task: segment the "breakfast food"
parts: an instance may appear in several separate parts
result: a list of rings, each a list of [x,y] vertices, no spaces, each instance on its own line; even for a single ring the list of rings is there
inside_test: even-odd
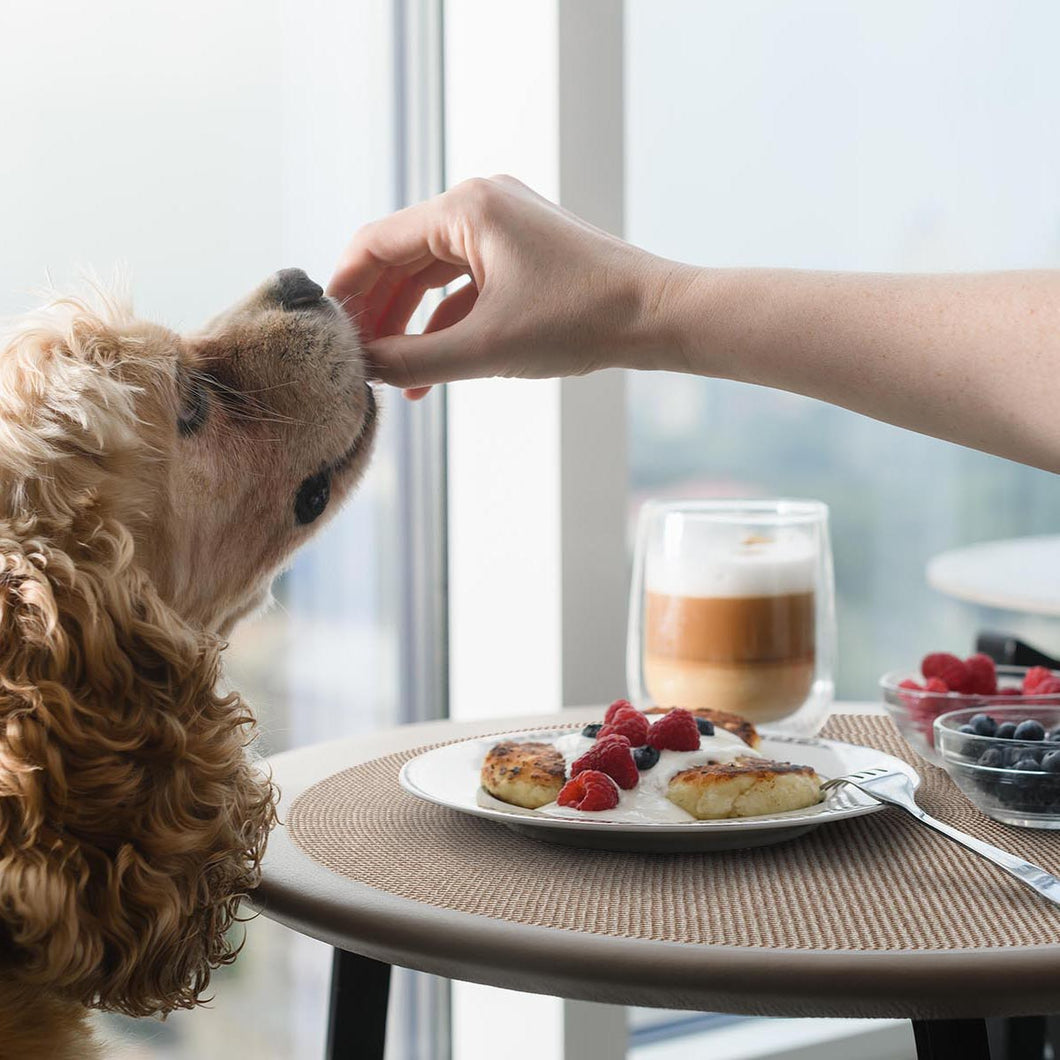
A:
[[[689,711],[696,719],[708,721],[716,728],[721,728],[736,736],[743,742],[752,748],[756,748],[760,742],[760,738],[754,725],[746,719],[738,715],[727,712],[705,708],[696,708]],[[649,716],[668,713],[666,708],[654,707],[644,712]]]
[[[570,766],[570,773],[573,778],[585,770],[599,771],[607,775],[622,789],[631,790],[637,786],[639,779],[639,773],[633,757],[630,741],[626,737],[619,735],[600,736],[580,757],[574,760]]]
[[[690,550],[696,560],[648,554],[645,569],[644,637],[644,678],[647,689],[656,702],[675,704],[690,710],[720,703],[759,723],[786,717],[801,707],[812,689],[815,665],[815,552],[804,538],[743,537],[726,542],[713,540],[701,550]]]
[[[820,801],[820,779],[810,767],[750,758],[724,764],[718,763],[695,767],[676,774],[669,783],[668,798],[698,820],[765,815],[813,805]]]
[[[605,773],[592,770],[585,770],[567,782],[561,790],[556,800],[558,805],[588,812],[612,809],[619,804],[619,789],[613,779]]]
[[[483,787],[498,799],[520,807],[534,809],[552,802],[556,799],[564,785],[566,772],[563,754],[550,743],[504,741],[494,746],[488,753],[482,767],[481,780]]]
[[[950,756],[967,763],[970,768],[965,775],[973,778],[976,785],[998,803],[1009,810],[1031,814],[1060,815],[1060,726],[1048,730],[1040,718],[1051,715],[1055,722],[1055,711],[1042,711],[1039,717],[1026,717],[1013,706],[1003,707],[1005,721],[985,712],[976,714],[955,730],[963,737],[953,741],[948,748]]]
[[[482,787],[492,796],[513,805],[562,817],[589,813],[598,819],[638,822],[702,820],[768,814],[804,808],[820,801],[820,779],[810,767],[768,761],[755,748],[760,738],[752,725],[743,719],[702,709],[694,713],[678,708],[645,716],[625,701],[616,701],[607,711],[604,722],[558,737],[553,742],[503,740],[488,751],[481,772]],[[630,736],[642,741],[634,747]]]
[[[899,694],[913,724],[934,747],[933,721],[940,714],[968,705],[968,701],[958,700],[953,693],[975,699],[981,697],[988,702],[1003,698],[1017,702],[1046,704],[1059,702],[1043,698],[1060,694],[1060,675],[1042,666],[1029,668],[1019,684],[1002,685],[999,681],[995,664],[989,656],[979,653],[962,660],[951,653],[933,652],[923,657],[921,667],[924,683],[908,678],[898,684]]]

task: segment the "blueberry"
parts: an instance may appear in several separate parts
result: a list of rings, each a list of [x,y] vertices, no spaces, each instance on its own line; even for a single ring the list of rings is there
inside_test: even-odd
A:
[[[632,752],[634,760],[639,771],[648,771],[657,764],[661,753],[656,749],[648,745],[644,745],[636,748]]]
[[[1022,771],[1039,771],[1041,767],[1038,761],[1034,757],[1024,756],[1019,759],[1015,764],[1013,768]]]
[[[991,774],[981,774],[975,781],[977,788],[983,792],[992,800],[996,800],[998,796],[998,792],[999,782]]]
[[[1045,771],[1053,773],[1060,773],[1060,750],[1047,752],[1042,759],[1041,766]]]
[[[1060,742],[1060,728],[1054,730],[1047,736],[1047,740],[1051,742]]]
[[[714,724],[710,720],[698,717],[695,718],[698,729],[701,735],[712,736],[715,732]]]
[[[961,725],[957,732],[969,735],[979,735],[976,729],[969,724]]]
[[[1014,767],[1016,762],[1023,756],[1024,752],[1022,748],[1016,747],[1010,747],[1005,749],[1005,765],[1010,768]]]
[[[1001,739],[1012,739],[1016,731],[1017,727],[1014,722],[1005,722],[999,725],[995,733],[995,737]]]
[[[996,734],[998,727],[997,722],[990,715],[981,713],[972,717],[968,724],[980,736],[991,737]]]
[[[1037,721],[1032,719],[1028,719],[1021,722],[1017,727],[1014,735],[1014,739],[1021,740],[1039,741],[1044,739],[1045,735],[1045,731],[1042,725]]]
[[[981,754],[978,760],[978,765],[996,768],[1002,768],[1005,764],[1002,748],[990,747]]]
[[[593,723],[587,725],[582,729],[581,734],[582,736],[595,739],[604,725],[601,723]]]

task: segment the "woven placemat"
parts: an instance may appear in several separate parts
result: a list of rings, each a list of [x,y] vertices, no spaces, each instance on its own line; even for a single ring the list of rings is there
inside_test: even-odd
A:
[[[426,747],[376,759],[332,775],[303,792],[291,807],[286,825],[293,840],[307,855],[346,878],[430,906],[541,927],[681,943],[808,950],[947,950],[1028,946],[1060,943],[1060,911],[993,866],[894,809],[824,826],[786,843],[751,850],[697,854],[629,854],[568,848],[527,839],[495,823],[423,802],[402,791],[397,778],[401,765]],[[901,738],[889,718],[867,715],[836,715],[821,736],[880,749],[914,764],[924,781],[917,798],[929,813],[1054,872],[1060,872],[1060,833],[1006,827],[979,814],[939,768],[925,764]]]

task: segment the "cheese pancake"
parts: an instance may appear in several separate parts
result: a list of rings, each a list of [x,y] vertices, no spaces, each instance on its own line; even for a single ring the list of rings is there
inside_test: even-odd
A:
[[[723,729],[736,736],[752,748],[756,748],[760,742],[760,738],[754,725],[746,719],[736,714],[707,708],[696,708],[688,710],[693,716],[711,721],[715,727]],[[667,714],[671,708],[655,707],[644,712],[649,715]]]
[[[481,785],[493,796],[505,802],[528,809],[536,809],[555,800],[565,782],[565,758],[551,743],[504,741],[494,746],[487,754],[481,772]]]
[[[684,770],[670,779],[666,798],[699,820],[749,817],[800,809],[820,802],[820,778],[811,767],[748,757],[729,763],[711,763]]]

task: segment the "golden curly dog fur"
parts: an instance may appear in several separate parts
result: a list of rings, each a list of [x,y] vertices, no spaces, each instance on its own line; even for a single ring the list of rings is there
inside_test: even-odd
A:
[[[254,887],[274,813],[273,784],[247,756],[255,721],[238,694],[217,692],[223,635],[238,618],[262,606],[277,570],[354,485],[368,458],[377,418],[356,335],[342,312],[299,270],[284,270],[197,335],[186,337],[136,318],[118,298],[62,299],[13,323],[0,340],[0,1058],[95,1056],[83,1015],[91,1007],[141,1016],[195,1006],[209,983],[211,970],[234,959],[238,949],[228,938],[241,896]]]

